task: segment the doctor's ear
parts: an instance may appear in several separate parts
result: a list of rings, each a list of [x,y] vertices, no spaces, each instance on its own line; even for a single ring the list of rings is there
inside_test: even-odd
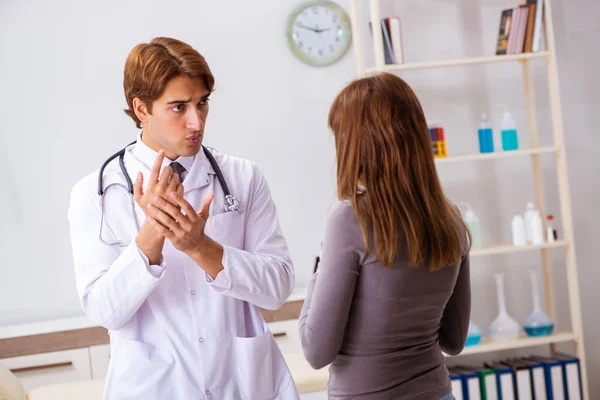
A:
[[[133,109],[138,119],[144,124],[147,122],[149,114],[150,116],[151,114],[151,107],[149,108],[145,102],[139,98],[138,99],[137,97],[133,99]]]

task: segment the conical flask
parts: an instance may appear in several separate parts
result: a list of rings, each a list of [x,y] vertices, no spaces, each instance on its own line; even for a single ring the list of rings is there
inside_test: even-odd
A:
[[[478,326],[471,320],[470,319],[467,337],[465,347],[474,346],[480,343],[482,336],[482,332]]]
[[[492,323],[490,327],[490,334],[495,342],[513,340],[519,337],[520,327],[517,321],[509,316],[506,310],[506,304],[504,290],[504,274],[495,274],[496,285],[497,289],[498,303],[499,315]]]
[[[530,274],[532,287],[533,307],[533,311],[528,317],[525,322],[524,327],[525,332],[530,336],[546,336],[551,334],[554,328],[554,323],[546,313],[541,309],[539,290],[537,275],[535,271],[531,269]]]

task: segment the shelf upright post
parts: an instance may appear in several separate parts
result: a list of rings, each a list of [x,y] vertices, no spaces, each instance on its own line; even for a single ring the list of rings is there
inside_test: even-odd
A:
[[[551,55],[548,60],[548,72],[549,94],[555,145],[560,149],[556,157],[559,192],[561,207],[561,216],[565,240],[570,244],[566,251],[566,267],[572,330],[575,335],[576,352],[580,361],[584,398],[589,400],[587,371],[585,355],[580,294],[578,279],[573,229],[573,225],[566,156],[563,138],[563,121],[560,100],[559,85],[552,17],[551,5],[549,0],[544,0],[544,18],[547,47]]]

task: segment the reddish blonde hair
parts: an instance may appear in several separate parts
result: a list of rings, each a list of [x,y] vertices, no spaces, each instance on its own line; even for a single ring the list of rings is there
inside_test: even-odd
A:
[[[149,43],[143,43],[136,46],[131,50],[125,63],[123,85],[128,108],[123,111],[134,120],[137,128],[141,128],[141,122],[136,115],[133,109],[133,99],[137,97],[144,102],[150,113],[152,112],[152,102],[159,98],[163,93],[170,81],[176,77],[185,75],[194,78],[201,78],[210,92],[214,89],[215,80],[203,56],[188,44],[175,39],[164,37],[153,38]]]
[[[337,174],[338,196],[340,200],[349,200],[357,215],[361,228],[364,242],[368,250],[374,245],[377,259],[386,266],[390,266],[402,248],[403,242],[407,246],[409,265],[413,267],[426,264],[432,270],[456,264],[464,253],[466,237],[469,233],[458,211],[445,197],[437,175],[427,123],[418,98],[405,81],[393,74],[383,73],[371,77],[355,80],[341,91],[332,104],[329,114],[329,126],[334,135],[337,160]],[[362,194],[357,190],[360,184],[366,189]]]

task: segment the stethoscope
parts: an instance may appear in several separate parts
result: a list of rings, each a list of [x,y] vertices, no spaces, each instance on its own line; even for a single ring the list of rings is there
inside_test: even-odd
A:
[[[135,211],[135,204],[133,184],[130,178],[124,162],[124,156],[128,147],[136,143],[138,141],[133,141],[125,147],[108,158],[102,165],[99,171],[98,178],[98,192],[101,211],[101,216],[99,238],[104,245],[111,246],[116,246],[124,247],[128,245],[124,241],[118,240],[111,242],[105,241],[102,236],[102,232],[104,216],[104,197],[109,188],[116,186],[125,189],[129,194],[132,212],[137,229],[139,232],[140,226]],[[221,170],[214,157],[206,147],[202,146],[203,151],[210,163],[218,179],[225,196],[224,208],[226,212],[239,211],[237,212],[242,213],[239,203],[236,198],[230,192]],[[116,158],[119,159],[119,166],[126,181],[127,186],[117,182],[109,184],[105,189],[103,185],[103,173],[108,164]]]

